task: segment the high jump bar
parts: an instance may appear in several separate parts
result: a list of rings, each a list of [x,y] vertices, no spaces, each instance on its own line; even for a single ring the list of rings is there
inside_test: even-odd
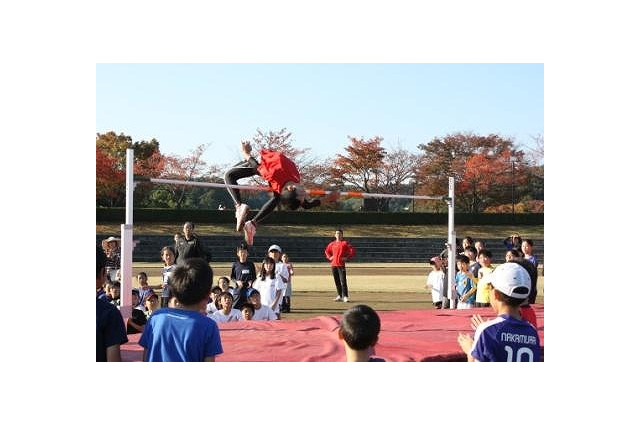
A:
[[[162,184],[181,185],[207,187],[222,188],[230,188],[257,191],[272,191],[271,187],[263,186],[256,186],[238,185],[191,181],[141,177],[136,175],[136,182],[148,182]],[[439,200],[444,201],[448,200],[448,196],[427,196],[405,195],[360,192],[354,191],[339,192],[340,197],[365,198],[386,198],[407,199],[430,200]],[[306,190],[310,195],[317,196],[328,195],[331,191],[316,189]]]

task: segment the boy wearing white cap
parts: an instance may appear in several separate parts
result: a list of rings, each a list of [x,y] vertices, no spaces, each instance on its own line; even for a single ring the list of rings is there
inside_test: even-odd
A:
[[[484,322],[480,316],[476,315],[472,316],[472,328],[476,329],[473,340],[469,334],[458,334],[458,343],[467,356],[469,362],[477,361],[508,362],[538,362],[542,359],[539,338],[537,331],[530,323],[522,319],[519,312],[519,307],[528,297],[531,287],[531,282],[528,272],[521,266],[515,263],[506,263],[497,267],[491,275],[485,278],[489,283],[489,299],[491,306],[498,315],[497,318]]]

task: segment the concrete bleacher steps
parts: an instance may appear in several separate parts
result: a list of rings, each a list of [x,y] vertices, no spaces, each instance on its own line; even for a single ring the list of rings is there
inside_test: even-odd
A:
[[[403,262],[407,263],[424,262],[431,257],[440,253],[445,247],[446,240],[442,238],[410,238],[354,237],[346,239],[356,248],[356,256],[352,262]],[[254,239],[254,245],[250,252],[250,258],[254,259],[263,255],[271,244],[278,244],[290,257],[293,262],[325,262],[324,249],[334,239],[330,237],[285,237],[263,236],[257,235]],[[154,235],[133,235],[137,242],[133,255],[133,262],[160,262],[160,252],[163,246],[173,246],[173,235],[160,236]],[[235,260],[235,247],[244,240],[240,233],[236,236],[208,235],[201,238],[211,254],[211,262],[223,262]],[[501,239],[484,239],[486,245],[493,255],[494,263],[500,263],[504,261],[505,248]],[[534,240],[534,252],[541,265],[544,260],[544,240]],[[111,235],[97,235],[97,244]]]

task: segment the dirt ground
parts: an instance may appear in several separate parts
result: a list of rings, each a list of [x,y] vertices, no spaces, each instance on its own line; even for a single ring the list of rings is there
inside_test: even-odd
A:
[[[330,269],[326,264],[303,263],[294,265],[292,304],[292,312],[281,315],[283,319],[299,319],[327,315],[339,315],[354,304],[366,304],[379,311],[427,309],[433,309],[430,294],[424,287],[429,269],[428,265],[415,263],[399,264],[353,264],[347,266],[347,276],[350,294],[348,303],[334,301],[336,293]],[[161,265],[157,263],[134,262],[133,267],[134,275],[144,270],[149,278],[150,285],[159,290],[161,283]],[[223,275],[229,275],[231,263],[211,263],[216,278]],[[537,303],[544,303],[544,275],[538,277],[538,294]],[[137,282],[134,277],[132,285],[137,288]]]

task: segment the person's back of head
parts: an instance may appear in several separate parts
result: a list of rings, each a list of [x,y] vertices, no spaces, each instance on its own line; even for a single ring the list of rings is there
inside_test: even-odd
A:
[[[183,264],[178,266],[174,269],[169,281],[171,293],[183,306],[192,306],[204,300],[208,299],[213,282],[213,271],[207,262],[200,258],[188,258]]]
[[[528,298],[529,303],[535,303],[535,299],[537,295],[537,289],[536,282],[537,284],[538,273],[537,269],[534,264],[526,259],[522,258],[516,258],[512,260],[511,259],[510,263],[515,263],[521,266],[526,270],[529,275],[530,279],[530,292]]]
[[[508,262],[498,266],[493,272],[488,280],[491,286],[500,293],[500,300],[510,307],[518,307],[527,299],[531,290],[531,280],[529,274],[525,268],[516,262]]]
[[[352,349],[358,351],[365,350],[373,346],[377,343],[381,325],[379,316],[372,308],[366,305],[355,305],[344,313],[339,328],[339,335],[347,344]]]

